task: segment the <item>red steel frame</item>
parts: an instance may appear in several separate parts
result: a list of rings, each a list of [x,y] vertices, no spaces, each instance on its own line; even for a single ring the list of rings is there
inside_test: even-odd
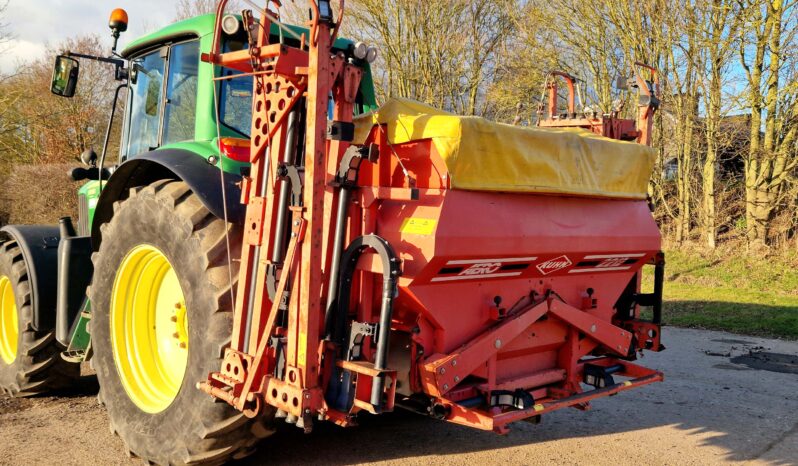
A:
[[[339,194],[334,177],[350,143],[327,138],[329,96],[333,96],[333,120],[351,124],[362,71],[341,53],[333,53],[332,45],[340,24],[322,19],[318,3],[313,0],[309,33],[302,36],[299,47],[269,43],[269,34],[260,34],[248,51],[220,53],[221,21],[228,0],[219,1],[213,50],[202,59],[255,77],[250,156],[251,172],[243,181],[241,202],[247,206],[244,240],[242,245],[232,340],[220,368],[198,387],[252,417],[264,414],[268,405],[309,431],[314,419],[329,420],[344,426],[354,424],[357,411],[377,413],[393,410],[395,400],[413,393],[426,395],[431,413],[451,422],[503,433],[509,423],[569,406],[587,410],[590,400],[661,380],[663,374],[632,363],[637,350],[660,350],[658,323],[640,321],[637,303],[628,319],[619,319],[613,304],[630,284],[639,293],[639,270],[644,264],[661,262],[659,233],[644,202],[450,191],[446,167],[429,139],[391,146],[382,127],[374,127],[365,145],[379,149],[380,157],[361,167],[359,186],[348,209],[347,243],[362,234],[378,233],[395,248],[403,265],[390,329],[404,342],[393,347],[392,369],[377,369],[372,361],[374,337],[367,337],[361,360],[339,360],[336,343],[324,339],[325,301],[332,257],[333,226]],[[305,113],[302,206],[291,207],[291,236],[282,262],[272,262],[276,239],[280,192],[291,188],[280,168],[289,139],[289,114],[304,105]],[[376,321],[382,265],[374,253],[360,258],[353,284],[356,322]],[[324,397],[331,381],[341,370],[351,374],[355,391],[350,409],[332,407]],[[614,375],[631,379],[586,392],[581,387],[587,366],[613,368]],[[654,104],[640,105],[641,132],[625,129],[619,133],[602,126],[599,132],[622,140],[633,134],[641,143],[649,143]],[[467,403],[503,391],[525,392],[535,404],[516,407]],[[595,126],[592,120],[558,120],[553,113],[540,126]],[[386,380],[381,407],[370,404],[369,395],[377,376]],[[274,375],[278,357],[275,337],[284,340],[285,376]],[[523,220],[521,213],[556,212],[557,222]],[[268,270],[276,270],[277,283],[274,303],[267,292]],[[260,13],[259,31],[270,31],[272,14]],[[573,113],[573,79],[561,73],[570,86],[569,113]],[[652,102],[657,88],[641,80]],[[550,85],[552,109],[556,108],[557,85]],[[408,219],[425,221],[421,227],[408,227]],[[251,16],[244,14],[245,27],[250,28]],[[515,304],[506,307],[495,295]]]
[[[251,171],[242,188],[242,202],[247,205],[244,242],[242,250],[232,342],[225,355],[222,370],[213,374],[201,388],[251,416],[259,415],[266,403],[309,422],[311,415],[325,410],[320,383],[322,345],[320,335],[324,308],[322,300],[324,255],[325,202],[329,189],[327,158],[338,161],[347,147],[346,143],[326,144],[327,114],[330,94],[342,97],[335,101],[335,114],[343,121],[352,121],[354,97],[351,90],[359,88],[361,72],[346,63],[343,54],[331,55],[331,46],[340,24],[333,24],[320,18],[319,4],[312,2],[313,14],[309,34],[302,37],[300,48],[268,43],[272,15],[261,12],[258,29],[267,32],[258,34],[257,45],[241,52],[220,53],[221,22],[227,1],[221,0],[217,8],[217,25],[211,54],[203,58],[214,64],[255,76],[251,148]],[[306,112],[303,206],[291,209],[291,236],[285,260],[279,265],[270,262],[276,234],[275,229],[279,191],[288,188],[284,179],[276,174],[286,145],[288,115],[304,96]],[[287,289],[295,290],[290,299],[287,325],[279,329],[275,325],[279,312],[280,300],[270,301],[265,289],[267,266],[274,266],[280,269],[276,296],[282,296]],[[271,376],[275,361],[274,349],[269,347],[270,338],[276,335],[286,336],[286,376],[284,381]]]
[[[595,133],[614,139],[636,141],[641,144],[650,145],[653,127],[653,116],[658,107],[659,77],[656,69],[643,63],[638,62],[634,63],[635,76],[635,87],[639,90],[640,98],[638,105],[637,120],[619,118],[616,111],[602,116],[582,114],[575,109],[575,95],[576,77],[561,71],[550,71],[546,86],[548,93],[547,110],[544,115],[543,107],[539,111],[540,118],[538,125],[544,127],[577,127],[587,129]],[[558,89],[557,78],[562,78],[568,87],[567,102],[567,113],[558,115]],[[641,74],[640,69],[646,69],[651,75],[651,80],[646,80]]]

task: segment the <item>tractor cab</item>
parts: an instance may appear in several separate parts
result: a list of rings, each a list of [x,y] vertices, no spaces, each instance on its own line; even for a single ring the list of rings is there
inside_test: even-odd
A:
[[[57,342],[65,348],[64,357],[71,361],[82,361],[91,355],[86,327],[91,315],[91,304],[84,292],[94,276],[90,256],[103,239],[98,227],[113,217],[113,204],[129,195],[129,190],[162,179],[175,179],[185,183],[213,215],[235,224],[243,224],[244,210],[241,202],[241,181],[250,171],[250,134],[252,130],[253,76],[210,64],[207,56],[213,45],[217,14],[206,14],[175,23],[133,41],[117,52],[118,38],[128,29],[128,15],[124,10],[115,9],[108,20],[114,42],[109,57],[101,57],[67,51],[55,58],[51,86],[51,93],[70,99],[79,91],[81,59],[112,65],[117,85],[102,150],[87,149],[80,158],[84,166],[73,169],[69,174],[74,181],[87,181],[78,190],[78,219],[62,218],[60,227],[46,227],[32,232],[16,231],[21,243],[35,243],[50,238],[68,246],[68,251],[59,253],[57,247],[37,256],[37,261],[48,265],[33,289],[42,306],[34,306],[34,314],[44,313],[51,295],[56,315],[43,317],[43,327],[55,326]],[[336,38],[332,51],[358,63],[364,70],[353,111],[357,114],[376,109],[376,103],[369,65],[376,57],[376,50],[343,38]],[[224,53],[245,52],[257,30],[246,31],[241,14],[223,16],[224,31],[221,35],[220,50]],[[299,47],[308,28],[274,23],[269,29],[269,41]],[[107,154],[113,127],[118,118],[123,118],[118,155]],[[125,100],[124,109],[118,109],[119,100]]]
[[[111,57],[97,57],[68,52],[55,58],[51,92],[64,97],[73,97],[78,87],[81,58],[102,62],[115,67],[115,76],[120,83],[114,103],[114,110],[121,94],[126,96],[118,158],[111,159],[107,151],[111,128],[118,113],[112,113],[107,129],[106,139],[100,155],[82,157],[87,168],[74,170],[71,175],[76,181],[89,180],[79,191],[81,217],[78,221],[78,234],[89,235],[103,182],[121,163],[135,159],[157,160],[155,171],[175,171],[166,154],[157,151],[175,151],[195,156],[235,177],[247,174],[252,113],[252,76],[209,64],[202,56],[210,51],[216,19],[216,14],[202,15],[173,24],[131,42],[120,53],[116,53],[116,41],[127,28],[127,14],[118,9],[113,11],[109,23],[115,41]],[[224,19],[225,29],[221,46],[224,53],[246,50],[250,44],[240,15],[226,15]],[[364,63],[366,77],[362,81],[354,111],[358,114],[375,109],[377,105],[368,63]],[[290,33],[274,24],[270,32],[271,40],[298,47],[300,36],[308,30],[297,26],[285,26]],[[339,37],[335,42],[333,50],[353,57],[356,46],[363,48],[363,44]],[[374,50],[370,61],[377,57]]]

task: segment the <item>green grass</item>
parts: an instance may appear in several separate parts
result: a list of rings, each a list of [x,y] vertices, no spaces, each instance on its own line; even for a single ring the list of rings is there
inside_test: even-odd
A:
[[[767,336],[798,340],[798,256],[791,254],[775,257],[762,258],[748,257],[739,249],[728,247],[709,255],[687,250],[673,250],[666,252],[666,278],[664,297],[663,321],[668,325],[729,331],[742,334]],[[644,291],[650,291],[654,283],[649,270],[644,277]]]

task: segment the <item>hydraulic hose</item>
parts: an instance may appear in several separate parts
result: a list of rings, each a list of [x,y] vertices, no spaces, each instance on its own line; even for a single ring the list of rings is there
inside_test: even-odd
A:
[[[377,346],[374,365],[376,370],[387,370],[388,355],[393,307],[393,300],[397,293],[397,284],[398,278],[401,274],[399,261],[389,243],[384,239],[376,235],[367,235],[356,238],[341,255],[341,269],[338,287],[337,306],[333,309],[331,335],[332,341],[338,344],[342,350],[346,347],[346,335],[345,331],[350,302],[352,282],[357,263],[363,253],[369,250],[374,250],[379,256],[382,261],[383,271],[383,287],[379,322],[377,332]],[[382,402],[382,394],[385,381],[383,376],[377,376],[373,382],[370,402],[379,412]]]
[[[334,239],[332,253],[332,259],[329,276],[327,304],[325,318],[325,328],[328,334],[331,329],[332,317],[337,301],[340,265],[346,233],[346,220],[350,195],[350,189],[342,187],[339,191],[338,203],[336,217]]]
[[[274,242],[271,260],[274,264],[282,263],[285,252],[285,241],[289,233],[288,222],[288,212],[289,200],[291,192],[290,179],[286,176],[282,182],[280,189]],[[297,107],[288,114],[287,126],[287,135],[282,163],[286,165],[293,165],[296,159],[297,143],[297,132],[300,119]]]

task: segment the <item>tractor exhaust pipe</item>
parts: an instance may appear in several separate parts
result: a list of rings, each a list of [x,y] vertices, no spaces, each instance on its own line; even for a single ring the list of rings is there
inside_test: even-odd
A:
[[[90,283],[93,272],[93,265],[91,261],[92,248],[90,238],[77,236],[76,230],[70,217],[64,217],[59,220],[60,241],[58,247],[57,278],[56,323],[56,340],[65,347],[69,346],[80,309],[84,306],[86,288]]]

